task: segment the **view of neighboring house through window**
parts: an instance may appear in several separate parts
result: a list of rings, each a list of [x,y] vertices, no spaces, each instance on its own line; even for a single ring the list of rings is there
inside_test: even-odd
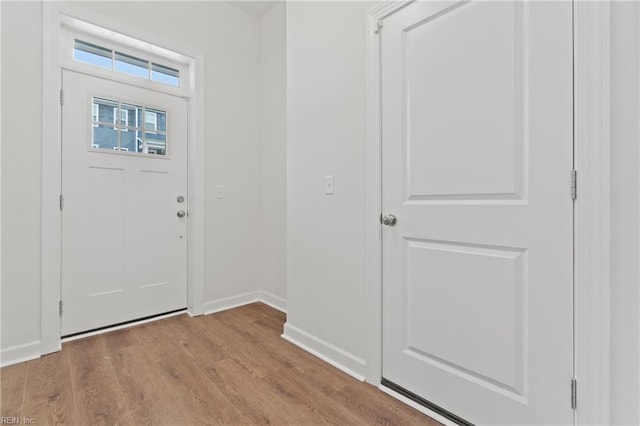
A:
[[[116,118],[118,116],[117,112],[117,108],[114,108],[113,114],[113,118],[114,130],[116,130],[118,125],[119,124],[124,132],[128,131],[128,116],[129,110],[124,108],[123,107],[120,111],[120,123],[117,123]]]
[[[92,101],[92,115],[91,120],[93,128],[91,146],[91,150],[103,150],[163,156],[167,155],[166,122],[167,115],[166,111],[109,99],[94,97]]]
[[[130,75],[144,79],[149,80],[176,87],[180,87],[180,71],[165,65],[159,64],[152,61],[127,54],[111,49],[91,43],[76,39],[74,42],[74,49],[73,56],[76,61],[115,71],[124,74]]]
[[[157,125],[157,113],[152,111],[146,111],[145,114],[145,128],[151,130],[156,131],[158,126]]]
[[[98,127],[99,117],[99,105],[95,103],[93,103],[92,106],[92,117],[93,127]]]

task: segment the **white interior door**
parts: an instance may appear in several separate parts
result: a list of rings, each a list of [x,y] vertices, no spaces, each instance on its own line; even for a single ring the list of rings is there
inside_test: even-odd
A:
[[[62,335],[68,335],[187,307],[187,216],[178,217],[178,211],[187,211],[187,101],[178,97],[74,72],[63,71],[63,84],[65,99],[63,107],[63,195],[62,226]]]
[[[572,199],[569,191],[572,166],[572,2],[473,1],[469,2],[424,1],[412,3],[385,19],[381,35],[383,170],[383,213],[397,216],[397,225],[383,227],[383,382],[411,393],[469,422],[480,424],[571,424],[574,418],[570,403],[570,385],[573,373],[573,344]]]

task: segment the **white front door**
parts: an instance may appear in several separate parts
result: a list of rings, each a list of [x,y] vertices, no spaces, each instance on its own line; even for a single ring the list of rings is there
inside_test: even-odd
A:
[[[63,138],[62,277],[62,335],[68,335],[184,308],[187,304],[187,101],[175,96],[65,70],[63,74],[64,105],[62,118]],[[178,217],[179,210],[185,212],[184,217]]]
[[[573,370],[573,318],[572,225],[573,203],[570,193],[572,161],[572,2],[473,1],[469,2],[424,1],[412,3],[385,19],[381,33],[383,192],[383,213],[397,216],[396,226],[383,226],[383,384],[421,399],[426,404],[475,424],[572,424],[570,393]]]

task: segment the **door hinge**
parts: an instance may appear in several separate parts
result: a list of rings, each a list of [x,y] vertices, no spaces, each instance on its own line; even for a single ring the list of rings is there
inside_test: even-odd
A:
[[[63,89],[60,89],[60,105],[63,105],[64,103],[64,93]]]
[[[571,176],[570,191],[572,201],[577,199],[577,172],[574,168],[571,172]]]
[[[63,301],[61,300],[59,300],[59,316],[61,317],[63,313]]]
[[[572,380],[571,378],[571,409],[576,411],[577,407],[577,381],[574,377]]]
[[[376,29],[375,27],[374,33],[377,34],[380,32],[383,27],[383,22],[382,20],[378,20],[376,24]]]
[[[64,200],[62,193],[61,195],[60,193],[59,198],[59,208],[61,212],[63,210]]]

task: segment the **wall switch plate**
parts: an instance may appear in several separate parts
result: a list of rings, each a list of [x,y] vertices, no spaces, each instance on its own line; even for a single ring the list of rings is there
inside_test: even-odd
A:
[[[334,177],[335,176],[331,175],[325,177],[325,194],[329,195],[333,195],[334,193]]]
[[[222,185],[217,185],[216,188],[216,199],[224,199],[224,186]]]

